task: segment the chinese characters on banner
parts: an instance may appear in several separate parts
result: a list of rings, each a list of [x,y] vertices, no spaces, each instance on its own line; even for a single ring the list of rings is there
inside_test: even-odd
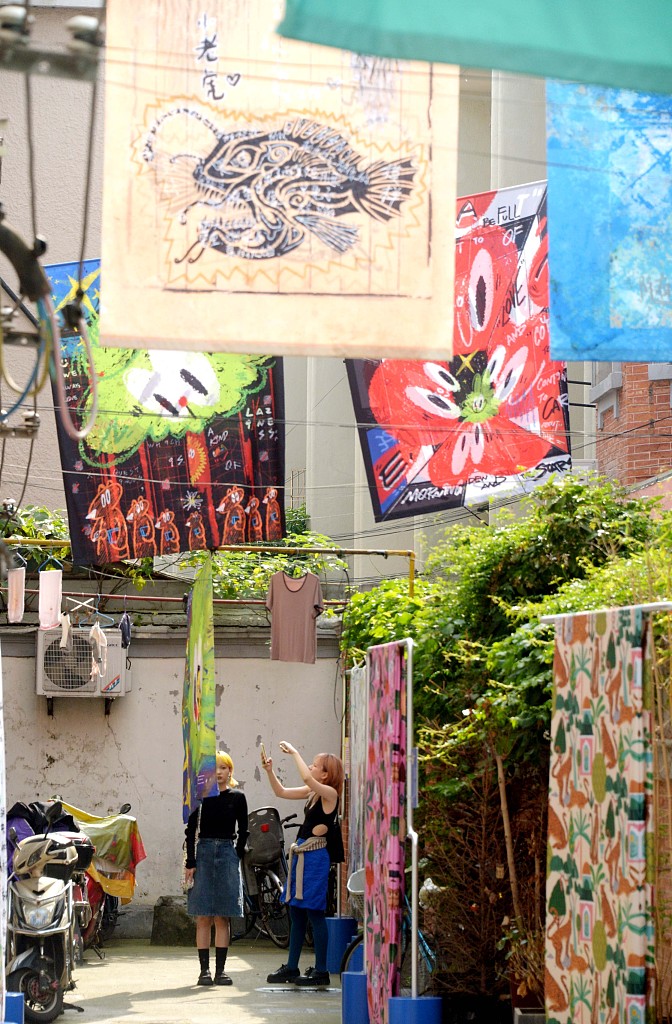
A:
[[[199,572],[188,598],[187,617],[187,642],[182,711],[182,724],[184,751],[183,778],[183,819],[186,824],[190,815],[204,798],[216,794],[215,672],[212,572],[212,560],[209,554]]]
[[[225,354],[106,349],[97,344],[100,264],[92,259],[85,262],[83,278],[84,299],[98,380],[99,409],[93,429],[83,441],[72,441],[57,421],[73,558],[82,564],[103,564],[128,559],[215,548],[219,545],[279,540],[284,534],[283,488],[284,484],[283,381],[281,360],[266,357]],[[89,368],[82,342],[76,333],[63,331],[62,354],[70,414],[81,423],[87,419],[91,403]],[[48,266],[57,311],[75,296],[79,271],[78,263]]]
[[[106,147],[103,226],[104,295],[101,313],[102,342],[120,346],[306,355],[404,355],[450,351],[453,301],[452,211],[454,206],[459,69],[370,58],[281,39],[274,31],[281,13],[275,0],[185,0],[179,6],[167,0],[109,0],[107,18],[108,51],[124,55],[109,62],[106,86]]]
[[[532,488],[553,473],[570,470],[566,365],[551,360],[549,352],[548,244],[545,182],[460,198],[457,204],[454,335],[454,356],[451,361],[348,360],[349,378],[376,522],[438,511]]]
[[[552,241],[551,284],[551,348],[555,359],[610,361],[669,361],[672,357],[672,290],[670,286],[669,253],[672,246],[672,225],[666,212],[672,206],[672,178],[670,174],[670,152],[672,148],[672,99],[667,95],[657,95],[547,81],[547,142],[549,189],[549,222]]]

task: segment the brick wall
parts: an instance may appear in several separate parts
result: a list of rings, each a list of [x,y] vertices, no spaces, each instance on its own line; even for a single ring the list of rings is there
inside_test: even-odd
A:
[[[623,382],[620,390],[618,418],[611,409],[604,412],[602,426],[597,428],[597,455],[599,472],[628,485],[650,478],[672,468],[672,417],[670,380],[648,380],[648,363],[621,363]]]

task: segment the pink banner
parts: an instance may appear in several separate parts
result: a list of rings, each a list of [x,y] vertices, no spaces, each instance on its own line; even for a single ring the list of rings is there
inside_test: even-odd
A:
[[[366,961],[369,1014],[370,1024],[388,1024],[388,997],[398,994],[405,859],[404,855],[406,776],[406,700],[405,649],[396,643],[374,647],[369,654],[369,706],[365,836],[366,898]]]

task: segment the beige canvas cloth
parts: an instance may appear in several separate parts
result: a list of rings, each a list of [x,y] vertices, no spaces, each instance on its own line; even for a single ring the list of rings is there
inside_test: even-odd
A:
[[[276,0],[212,0],[206,7],[195,0],[112,0],[108,3],[102,253],[101,342],[106,345],[264,354],[450,358],[452,337],[459,68],[360,56],[279,38],[274,32],[280,13]]]

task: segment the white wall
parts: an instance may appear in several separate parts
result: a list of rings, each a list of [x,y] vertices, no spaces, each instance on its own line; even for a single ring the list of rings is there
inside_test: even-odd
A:
[[[54,717],[48,717],[46,699],[35,695],[35,658],[6,653],[34,648],[34,635],[19,642],[2,640],[8,807],[16,800],[45,800],[55,795],[94,813],[109,813],[128,800],[138,820],[148,857],[139,868],[135,904],[150,907],[160,896],[178,893],[182,858],[182,762],[181,707],[184,666],[184,638],[164,641],[169,657],[157,658],[156,646],[135,642],[132,692],[114,702],[106,718],[103,699],[54,698]],[[319,657],[315,665],[275,663],[260,651],[257,657],[216,658],[216,726],[218,745],[233,756],[236,775],[252,809],[273,802],[284,815],[302,809],[300,804],[275,799],[259,766],[259,744],[262,737],[268,754],[273,756],[278,775],[290,784],[300,784],[292,760],[278,751],[278,740],[289,739],[309,759],[315,753],[340,750],[341,683],[335,657]]]

